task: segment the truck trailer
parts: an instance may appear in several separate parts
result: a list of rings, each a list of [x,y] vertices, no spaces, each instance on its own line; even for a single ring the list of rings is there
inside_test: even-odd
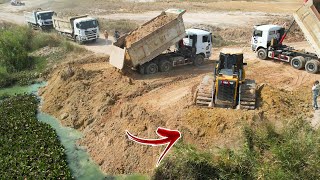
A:
[[[154,74],[159,71],[164,72],[168,71],[177,66],[191,64],[198,66],[211,56],[212,50],[212,34],[207,31],[199,29],[185,29],[182,16],[185,12],[185,10],[175,9],[170,9],[163,12],[158,16],[145,23],[140,27],[121,37],[113,44],[110,56],[110,64],[120,69],[127,67],[138,71],[142,74]]]
[[[96,18],[88,17],[88,15],[84,15],[80,16],[76,16],[65,18],[60,18],[56,16],[53,16],[53,26],[56,31],[60,34],[67,37],[68,38],[75,41],[80,44],[84,42],[91,41],[96,41],[99,37],[99,27],[98,22]]]
[[[256,52],[258,57],[263,60],[268,58],[289,63],[290,63],[293,68],[297,69],[301,69],[305,68],[306,72],[317,74],[320,69],[320,64],[319,60],[320,56],[320,16],[319,12],[320,8],[320,0],[309,0],[293,14],[294,20],[291,24],[287,31],[286,29],[280,26],[276,25],[263,25],[255,26],[252,38],[251,43],[252,50]],[[296,22],[301,29],[305,37],[313,49],[314,49],[315,53],[307,52],[300,50],[295,50],[295,48],[290,46],[284,45],[283,42],[285,38],[294,24]]]
[[[52,21],[52,17],[54,13],[54,11],[49,11],[35,10],[37,11],[27,12],[24,15],[26,21],[29,26],[35,29],[48,30],[53,28]]]

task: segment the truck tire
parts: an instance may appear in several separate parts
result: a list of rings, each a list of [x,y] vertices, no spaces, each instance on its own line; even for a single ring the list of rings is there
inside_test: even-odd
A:
[[[204,56],[200,55],[197,55],[194,60],[193,64],[196,66],[201,66],[204,62]]]
[[[150,62],[146,65],[145,70],[146,74],[154,74],[158,72],[158,65],[157,64],[153,62]]]
[[[315,59],[308,61],[307,61],[305,65],[305,70],[310,73],[315,74],[319,71],[320,63],[318,60],[313,60]]]
[[[140,65],[138,68],[139,73],[143,75],[144,73],[145,75],[145,66],[144,65]]]
[[[172,68],[172,63],[170,61],[166,60],[162,60],[161,62],[160,60],[159,66],[159,70],[162,72],[167,72],[171,70]]]
[[[268,56],[267,54],[267,50],[263,48],[262,48],[258,50],[257,53],[258,58],[262,60],[266,60]]]
[[[296,56],[298,57],[294,57],[291,61],[291,66],[294,68],[299,70],[304,68],[306,63],[306,62],[305,58],[301,56]]]
[[[76,43],[80,45],[84,43],[81,41],[79,36],[76,36],[75,39]]]

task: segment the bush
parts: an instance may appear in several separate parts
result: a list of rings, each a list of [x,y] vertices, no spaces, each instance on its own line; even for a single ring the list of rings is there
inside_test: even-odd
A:
[[[82,52],[86,50],[79,46],[75,45],[56,34],[51,33],[35,32],[30,29],[26,27],[16,26],[8,24],[3,24],[3,28],[0,32],[0,75],[0,88],[10,86],[16,83],[20,85],[28,85],[34,82],[38,75],[38,74],[43,72],[46,68],[47,64],[47,60],[42,57],[36,57],[28,56],[29,52],[34,51],[47,46],[52,47],[61,47],[64,51],[66,53],[73,51],[74,52]]]
[[[35,33],[33,38],[32,39],[32,50],[36,50],[47,46],[52,47],[57,47],[59,46],[61,41],[63,39],[56,34],[50,33],[38,32],[40,33]]]
[[[0,57],[1,57],[0,61],[6,68],[7,72],[11,73],[14,72],[21,71],[32,66],[32,62],[28,57],[28,52],[31,48],[29,43],[31,38],[31,34],[32,34],[28,28],[22,27],[17,27],[15,28],[8,28],[10,29],[0,31]]]
[[[66,160],[65,150],[61,144],[55,131],[47,124],[38,121],[36,117],[38,102],[35,96],[31,95],[21,95],[9,98],[6,97],[0,104],[0,165],[1,179],[72,179],[72,176]]]
[[[168,179],[209,179],[218,175],[217,170],[214,166],[212,162],[212,156],[208,153],[199,152],[193,147],[189,145],[181,144],[176,144],[174,151],[174,155],[168,159],[164,159],[160,166],[156,170],[152,178],[157,180]]]
[[[63,50],[68,53],[69,52],[82,52],[86,51],[86,49],[80,46],[74,44],[69,41],[64,39],[64,40],[61,41],[59,45],[61,47],[62,47]]]
[[[0,73],[0,88],[8,87],[9,86],[13,85],[16,81],[14,78],[7,73]]]

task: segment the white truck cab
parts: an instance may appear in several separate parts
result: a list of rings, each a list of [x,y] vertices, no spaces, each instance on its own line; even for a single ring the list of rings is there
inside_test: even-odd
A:
[[[261,25],[259,26],[255,26],[254,28],[253,35],[251,41],[251,46],[253,51],[257,51],[262,48],[266,49],[270,46],[272,39],[275,39],[278,43],[284,33],[284,28],[280,26],[276,25]]]
[[[186,29],[186,33],[187,35],[184,39],[183,37],[183,42],[185,46],[194,47],[196,48],[196,50],[195,54],[199,55],[199,54],[204,56],[204,58],[208,58],[211,56],[212,50],[212,33],[209,32],[204,30],[198,29]]]
[[[88,17],[82,17],[84,18],[79,18],[74,20],[74,26],[73,24],[74,30],[74,35],[79,39],[76,39],[76,41],[81,42],[85,41],[89,41],[98,39],[99,35],[99,27],[98,22],[96,18]]]
[[[36,28],[47,29],[51,29],[53,24],[52,17],[54,15],[54,11],[47,11],[38,10],[31,12],[27,12],[24,14],[26,22],[27,22],[29,26]]]
[[[38,22],[40,26],[52,25],[52,17],[54,13],[53,11],[40,11],[36,12],[37,23]]]

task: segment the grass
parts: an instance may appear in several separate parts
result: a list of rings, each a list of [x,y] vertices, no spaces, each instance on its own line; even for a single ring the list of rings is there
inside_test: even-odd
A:
[[[10,1],[11,0],[0,0],[0,4],[2,4]]]
[[[261,124],[257,127],[243,127],[244,140],[243,147],[239,150],[224,149],[219,152],[214,154],[208,151],[200,151],[189,145],[181,144],[174,148],[174,152],[167,158],[163,162],[156,170],[152,179],[319,179],[320,175],[319,171],[320,165],[320,136],[319,132],[312,129],[307,121],[301,118],[299,118],[291,121],[279,130],[275,130],[274,126],[267,123]]]

